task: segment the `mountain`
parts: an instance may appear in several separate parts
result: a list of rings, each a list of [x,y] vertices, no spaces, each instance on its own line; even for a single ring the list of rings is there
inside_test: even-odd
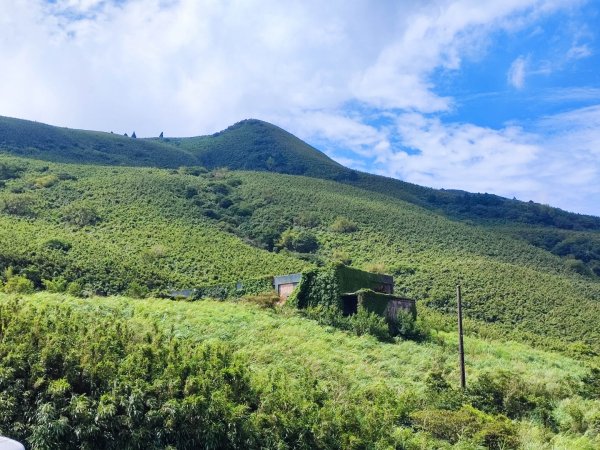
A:
[[[0,359],[0,432],[37,448],[273,448],[598,448],[600,407],[600,291],[598,218],[488,195],[431,189],[346,169],[280,128],[255,120],[243,121],[215,135],[192,138],[136,139],[104,133],[63,129],[14,119],[0,119]],[[298,311],[274,306],[279,299],[268,293],[230,301],[183,302],[162,298],[167,290],[228,283],[309,270],[334,262],[394,275],[397,293],[416,299],[419,321],[404,321],[411,339],[390,339],[384,319],[360,314],[344,318],[319,309]],[[467,391],[457,390],[455,284],[462,284],[466,335]]]
[[[600,218],[567,212],[550,206],[504,198],[496,195],[471,193],[456,190],[432,189],[381,176],[360,172],[343,167],[318,150],[277,126],[258,120],[245,120],[213,135],[187,138],[137,139],[106,133],[60,128],[29,121],[0,117],[0,152],[48,161],[89,164],[178,168],[184,166],[199,166],[209,169],[226,167],[233,170],[267,171],[333,180],[409,202],[454,220],[486,226],[492,226],[497,230],[571,260],[571,264],[583,273],[600,275]]]

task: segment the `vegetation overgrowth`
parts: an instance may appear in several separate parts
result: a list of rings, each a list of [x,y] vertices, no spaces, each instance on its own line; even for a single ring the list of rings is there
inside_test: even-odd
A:
[[[390,273],[396,276],[398,293],[415,299],[422,305],[444,312],[454,311],[454,286],[459,280],[465,287],[465,313],[469,318],[496,325],[520,337],[533,333],[554,340],[553,347],[580,342],[579,353],[591,356],[599,354],[600,331],[589,318],[600,314],[600,278],[570,257],[560,257],[515,235],[522,232],[516,226],[512,232],[457,222],[394,198],[325,180],[277,174],[182,168],[171,170],[55,164],[3,156],[1,160],[6,179],[0,191],[0,270],[12,269],[14,275],[25,277],[38,289],[65,290],[78,295],[129,293],[136,297],[203,285],[219,284],[307,270],[340,258],[356,267]],[[5,273],[2,282],[10,283]]]
[[[265,309],[244,302],[178,302],[153,299],[101,298],[81,299],[55,294],[38,294],[24,297],[0,294],[0,433],[25,441],[32,448],[307,448],[388,448],[595,449],[600,443],[600,374],[578,361],[511,342],[502,343],[466,337],[469,388],[464,393],[454,387],[457,381],[454,334],[432,331],[432,337],[421,343],[401,339],[385,344],[368,335],[356,336],[304,319],[286,310]]]
[[[267,171],[314,177],[337,181],[404,200],[455,219],[488,224],[509,224],[520,223],[564,230],[600,230],[600,218],[570,213],[544,205],[504,198],[486,193],[475,194],[456,190],[432,189],[390,178],[355,171],[342,166],[311,146],[277,126],[255,119],[244,120],[212,135],[187,138],[162,138],[140,139],[134,139],[113,134],[60,128],[22,120],[0,117],[0,151],[49,161],[94,164],[140,166],[171,168],[182,166],[203,166],[210,169],[225,167],[236,170]]]
[[[113,134],[72,130],[0,117],[0,432],[25,441],[33,448],[388,448],[596,449],[600,447],[600,332],[594,319],[600,316],[600,219],[490,195],[431,189],[346,169],[285,131],[261,121],[246,120],[210,137],[133,139]],[[270,287],[270,276],[291,273],[317,274],[316,267],[338,262],[368,271],[395,275],[397,294],[417,299],[419,318],[400,314],[392,330],[382,318],[365,310],[346,318],[333,305],[339,285],[329,276],[320,277],[311,298],[293,297],[285,309]],[[463,284],[469,388],[464,392],[455,388],[455,284]],[[229,298],[229,302],[175,302],[164,299],[136,300],[196,287],[196,297]],[[106,298],[121,293],[130,298]]]

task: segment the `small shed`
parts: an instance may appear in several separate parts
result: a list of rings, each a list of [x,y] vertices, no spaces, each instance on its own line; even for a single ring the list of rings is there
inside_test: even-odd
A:
[[[292,303],[299,308],[307,308],[321,306],[337,309],[347,316],[357,313],[361,308],[387,318],[391,321],[396,320],[399,310],[409,311],[416,318],[416,305],[414,300],[400,296],[394,295],[394,280],[392,276],[383,274],[371,273],[339,264],[320,268],[300,274],[296,274],[285,277],[276,277],[275,288],[281,299]]]

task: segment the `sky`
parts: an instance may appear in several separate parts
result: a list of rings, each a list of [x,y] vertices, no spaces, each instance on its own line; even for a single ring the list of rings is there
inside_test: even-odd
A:
[[[346,166],[431,187],[491,193],[526,201],[532,200],[580,213],[600,216],[600,1],[573,0],[412,0],[327,0],[0,0],[0,115],[28,119],[60,126],[153,136],[190,136],[211,134],[245,118],[264,119],[290,131]]]

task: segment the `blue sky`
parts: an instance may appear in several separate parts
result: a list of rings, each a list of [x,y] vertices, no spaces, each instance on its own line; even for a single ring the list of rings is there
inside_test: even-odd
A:
[[[572,0],[348,1],[159,0],[0,0],[0,114],[71,127],[130,133],[135,130],[138,136],[187,136],[212,133],[249,116],[270,121],[293,132],[347,166],[432,187],[494,193],[549,204],[573,211],[600,216],[600,2]]]

